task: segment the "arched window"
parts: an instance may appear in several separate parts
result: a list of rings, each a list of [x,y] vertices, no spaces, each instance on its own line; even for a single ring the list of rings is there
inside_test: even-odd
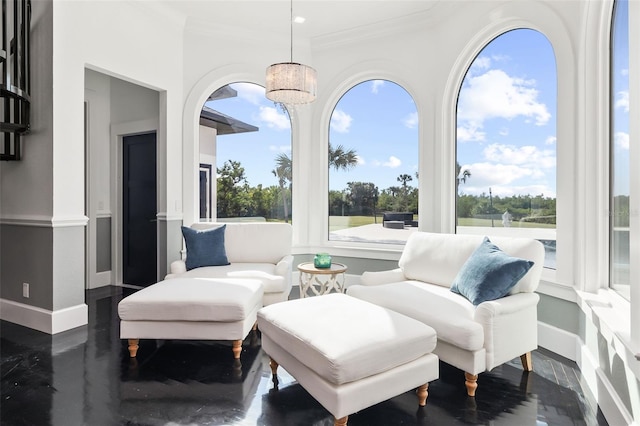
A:
[[[617,0],[614,5],[614,9],[611,35],[611,85],[610,166],[611,170],[610,175],[610,287],[617,291],[629,301],[630,295],[629,289],[630,281],[630,180],[629,131],[629,44],[628,21],[628,4],[626,0]]]
[[[546,250],[545,267],[555,269],[556,231],[556,66],[554,52],[547,38],[536,30],[518,29],[504,33],[487,44],[474,60],[467,72],[460,88],[457,107],[456,202],[457,233],[467,233],[532,237],[542,241]]]
[[[205,103],[200,119],[200,220],[237,221],[289,221],[291,217],[291,187],[292,183],[291,162],[291,124],[288,112],[285,108],[266,99],[264,87],[251,83],[233,83],[216,90]]]
[[[404,244],[409,235],[417,229],[418,196],[418,120],[416,107],[411,96],[400,86],[390,81],[382,80],[370,80],[358,84],[345,93],[336,105],[330,119],[329,146],[329,192],[328,196],[329,214],[329,241],[352,241],[365,243]]]

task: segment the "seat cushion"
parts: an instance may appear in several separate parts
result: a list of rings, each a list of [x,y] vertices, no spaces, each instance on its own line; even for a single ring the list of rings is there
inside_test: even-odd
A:
[[[334,294],[301,299],[270,305],[258,311],[258,322],[260,330],[299,361],[331,383],[340,384],[351,382],[389,370],[432,352],[436,344],[435,330],[425,324],[400,314],[346,295]]]
[[[229,265],[220,266],[202,267],[190,270],[180,275],[180,277],[189,278],[209,278],[216,279],[218,278],[241,279],[245,278],[258,281],[262,284],[264,293],[279,293],[285,291],[286,281],[284,277],[276,274],[276,265],[267,263],[233,263]]]
[[[395,283],[374,286],[352,285],[347,290],[348,295],[358,298],[395,311],[429,325],[436,331],[438,340],[441,340],[463,349],[472,351],[481,349],[484,344],[484,333],[482,325],[474,321],[475,307],[464,297],[451,292],[449,288],[417,281],[403,281]]]
[[[120,319],[130,321],[154,320],[159,321],[200,321],[231,322],[244,320],[249,313],[262,304],[262,285],[259,280],[243,279],[175,278],[159,282],[136,292],[120,301],[118,308]]]

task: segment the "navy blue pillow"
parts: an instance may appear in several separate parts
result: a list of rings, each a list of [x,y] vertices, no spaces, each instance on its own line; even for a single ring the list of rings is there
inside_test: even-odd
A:
[[[182,233],[185,240],[187,252],[186,261],[186,269],[189,270],[199,267],[206,266],[216,266],[229,265],[224,244],[224,239],[226,224],[216,228],[199,231],[191,228],[182,226]]]
[[[506,296],[509,292],[528,271],[535,262],[510,256],[502,251],[486,237],[483,241],[464,264],[458,273],[451,286],[451,291],[460,294],[477,306],[484,301],[493,300]]]

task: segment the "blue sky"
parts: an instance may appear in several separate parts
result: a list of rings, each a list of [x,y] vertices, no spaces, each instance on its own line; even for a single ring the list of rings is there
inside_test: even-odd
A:
[[[553,50],[547,39],[539,32],[522,29],[508,32],[496,38],[483,49],[473,62],[465,77],[458,100],[457,128],[457,154],[460,165],[471,172],[471,176],[459,189],[461,193],[477,195],[491,191],[496,196],[531,195],[556,196],[556,95],[556,66]],[[399,185],[397,176],[409,173],[414,179],[411,185],[416,186],[415,175],[418,169],[418,119],[414,102],[403,88],[389,81],[375,80],[356,85],[341,98],[334,109],[330,125],[330,140],[333,146],[342,145],[357,152],[359,165],[348,172],[330,172],[329,189],[343,190],[350,181],[374,182],[380,190]],[[264,87],[252,84],[240,83],[231,86],[239,92],[237,97],[208,103],[210,107],[260,128],[259,132],[222,136],[218,138],[218,168],[228,159],[239,160],[244,167],[250,185],[277,185],[277,181],[271,172],[275,166],[275,157],[282,152],[291,155],[289,118],[264,96]],[[617,63],[614,111],[618,125],[615,129],[617,155],[622,158],[628,149],[628,75],[628,63]]]

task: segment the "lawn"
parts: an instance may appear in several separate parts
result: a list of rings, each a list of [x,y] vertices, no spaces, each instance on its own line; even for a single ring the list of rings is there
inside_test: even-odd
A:
[[[342,229],[346,229],[375,223],[374,217],[368,216],[329,216],[329,230],[330,232]],[[458,218],[458,226],[492,227],[491,219],[471,218]],[[512,228],[544,228],[555,229],[557,225],[551,224],[544,224],[522,221],[514,221],[510,224]],[[494,219],[493,227],[502,227],[501,219]],[[380,217],[376,217],[377,223],[382,223],[382,218]],[[417,219],[417,215],[414,215],[414,219]]]

